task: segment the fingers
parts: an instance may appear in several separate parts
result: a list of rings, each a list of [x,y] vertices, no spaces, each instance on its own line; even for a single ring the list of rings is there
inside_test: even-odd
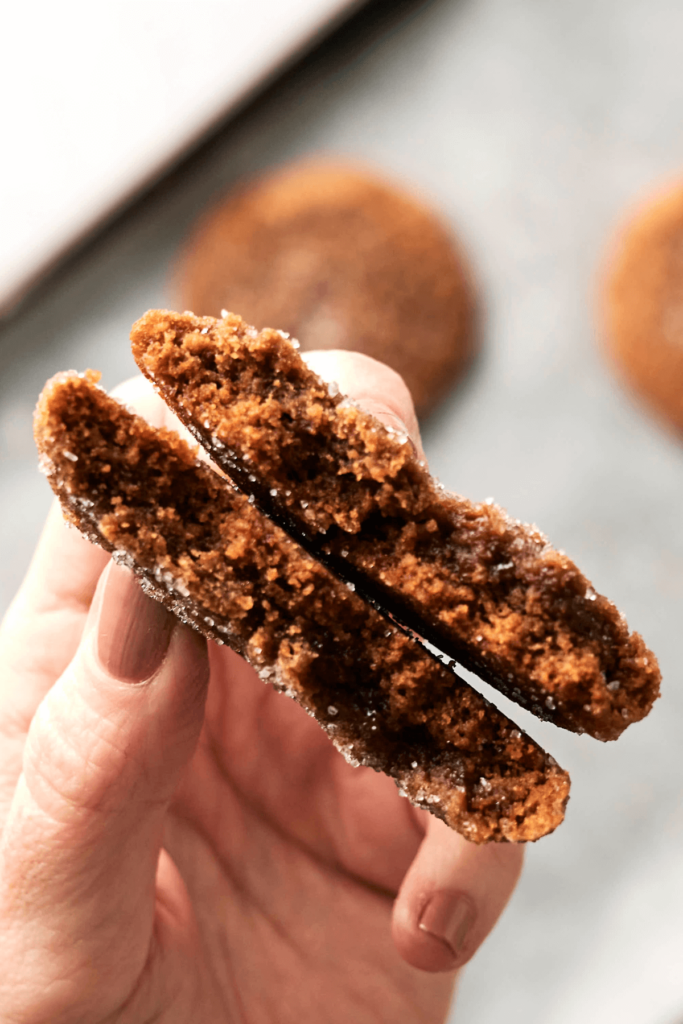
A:
[[[425,834],[419,850],[405,876],[394,905],[393,926],[394,941],[401,955],[412,966],[428,971],[449,971],[461,966],[470,958],[491,930],[512,893],[521,869],[523,854],[522,847],[511,845],[474,846],[431,815],[425,815]],[[340,390],[390,427],[408,432],[419,454],[423,458],[418,426],[410,394],[401,377],[392,370],[367,356],[345,351],[321,351],[303,354],[307,364],[327,382],[336,381]]]
[[[191,446],[196,448],[196,442],[190,433],[165,403],[148,379],[141,375],[137,375],[116,386],[111,392],[111,396],[126,404],[151,425],[159,428],[163,427],[172,430],[181,435]]]
[[[75,529],[65,525],[58,502],[54,501],[25,579],[0,629],[0,729],[5,732],[25,732],[39,702],[72,658],[78,645],[97,583],[109,557],[101,548],[90,543]],[[163,423],[162,403],[147,384],[140,386],[141,378],[136,378],[116,389],[119,397],[139,409],[141,415]]]
[[[476,847],[433,816],[427,816],[425,837],[413,862],[405,876],[394,906],[392,927],[394,940],[400,954],[410,965],[426,971],[449,971],[466,963],[488,935],[502,912],[515,886],[522,867],[523,846],[511,844],[492,844]]]
[[[407,432],[420,456],[424,458],[418,423],[410,393],[401,376],[389,367],[368,356],[358,353],[339,350],[304,352],[303,357],[310,368],[328,383],[336,382],[341,392],[358,402],[363,408],[389,427]]]
[[[58,502],[53,505],[24,581],[0,628],[0,828],[20,772],[26,734],[39,703],[72,659],[78,646],[98,580],[108,560],[108,555],[64,522]],[[116,389],[120,398],[136,408],[153,422],[163,424],[165,406],[143,378],[136,378]]]
[[[194,750],[202,723],[208,673],[205,641],[144,594],[128,571],[110,563],[100,579],[77,654],[38,708],[27,736],[22,771],[5,824],[0,851],[0,961],[18,963],[22,950],[27,956],[27,971],[36,958],[56,978],[66,975],[81,985],[111,957],[122,977],[131,966],[140,971],[147,955],[154,909],[155,878],[165,812],[182,770]]]
[[[20,772],[26,734],[36,709],[46,693],[68,664],[78,645],[96,584],[108,557],[102,550],[93,546],[74,529],[67,529],[56,501],[50,512],[33,560],[23,584],[0,627],[0,829]]]
[[[141,375],[137,375],[112,388],[111,396],[124,403],[132,409],[154,427],[161,427],[168,426],[167,415],[172,415],[147,378]]]
[[[474,846],[431,815],[426,815],[425,836],[403,881],[393,911],[393,936],[399,952],[410,965],[426,971],[449,971],[461,966],[470,958],[491,930],[512,893],[521,869],[523,854],[522,847],[510,845]],[[410,394],[401,377],[388,367],[364,355],[343,351],[320,351],[304,353],[307,364],[327,382],[337,381],[339,389],[388,426],[408,432],[420,457],[424,458],[417,420]]]
[[[0,638],[3,665],[0,680],[0,703],[6,692],[13,693],[18,687],[15,675],[19,673],[25,688],[27,676],[34,679],[38,688],[38,701],[43,695],[42,677],[47,676],[50,685],[63,670],[75,652],[98,579],[107,561],[106,553],[90,544],[74,529],[68,528],[64,522],[58,503],[54,501],[25,579],[3,623]]]

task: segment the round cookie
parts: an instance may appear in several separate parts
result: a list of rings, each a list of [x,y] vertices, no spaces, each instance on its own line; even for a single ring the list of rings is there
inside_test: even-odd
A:
[[[202,315],[218,316],[223,308],[236,312],[259,328],[267,326],[282,328],[300,341],[302,349],[354,348],[390,365],[402,375],[411,390],[418,414],[428,413],[463,371],[475,351],[474,299],[469,270],[456,244],[438,218],[418,201],[360,169],[337,161],[308,161],[287,166],[231,193],[199,223],[186,244],[176,275],[176,298],[181,307]]]
[[[606,341],[608,349],[628,382],[645,399],[656,414],[683,433],[683,184],[659,194],[637,213],[623,231],[608,269],[606,293]]]

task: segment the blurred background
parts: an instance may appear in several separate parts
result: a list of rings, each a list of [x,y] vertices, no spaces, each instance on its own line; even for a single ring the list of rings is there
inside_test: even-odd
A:
[[[51,497],[38,471],[31,433],[32,408],[45,379],[59,369],[98,367],[108,388],[135,372],[127,342],[130,325],[146,308],[168,305],[176,252],[201,211],[235,182],[295,157],[319,152],[359,158],[429,201],[461,239],[474,270],[483,315],[481,355],[470,373],[422,427],[430,465],[447,487],[478,501],[492,494],[514,517],[536,522],[623,611],[661,660],[664,693],[650,717],[611,746],[561,732],[494,698],[572,773],[573,787],[566,823],[529,850],[525,876],[498,928],[463,975],[453,1017],[461,1024],[584,1024],[681,1024],[683,1017],[683,704],[679,644],[683,613],[683,445],[620,386],[600,348],[600,288],[608,243],[633,204],[662,183],[683,177],[683,5],[677,0],[371,0],[367,4],[304,0],[278,5],[254,0],[247,15],[236,2],[140,3],[29,5],[7,17],[6,62],[0,73],[4,156],[0,182],[0,608],[5,609],[25,569]]]

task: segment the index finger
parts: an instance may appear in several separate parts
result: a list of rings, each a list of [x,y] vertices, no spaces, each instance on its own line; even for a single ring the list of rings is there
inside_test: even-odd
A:
[[[98,579],[108,560],[108,556],[102,549],[86,540],[77,530],[66,524],[60,510],[59,503],[55,500],[24,581],[0,629],[0,650],[5,668],[20,661],[22,677],[28,672],[38,672],[54,679],[63,671],[75,652],[82,630],[84,618],[90,606]],[[151,423],[165,424],[165,407],[148,383],[137,376],[114,390],[114,394],[133,407]],[[0,710],[2,706],[2,687],[7,675],[6,670],[0,682]]]
[[[109,559],[108,554],[65,523],[58,502],[54,502],[25,578],[0,627],[0,734],[3,738],[0,766],[0,821],[3,801],[14,786],[20,770],[26,732],[40,702],[72,659],[78,646],[98,580]],[[164,406],[148,384],[137,378],[116,389],[120,398],[137,408],[147,418],[160,424],[165,422]]]
[[[26,576],[0,630],[0,651],[5,669],[20,662],[22,677],[28,672],[51,677],[53,682],[73,657],[81,634],[85,615],[89,609],[98,579],[108,560],[107,554],[65,523],[57,501],[52,507]],[[148,383],[139,376],[114,389],[114,394],[133,407],[150,422],[160,425],[165,424],[165,407]],[[2,707],[3,685],[8,677],[6,670],[0,682],[0,712]]]

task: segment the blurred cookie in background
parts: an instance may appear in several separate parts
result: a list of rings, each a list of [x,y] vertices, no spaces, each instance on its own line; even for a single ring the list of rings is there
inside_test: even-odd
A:
[[[683,434],[683,182],[673,188],[653,196],[627,224],[618,238],[609,264],[606,283],[606,344],[623,377],[648,404],[655,414]]]
[[[174,302],[199,315],[219,316],[222,308],[236,312],[259,328],[276,325],[300,341],[302,349],[356,349],[389,364],[405,378],[420,416],[430,412],[461,375],[475,352],[475,300],[470,271],[456,241],[437,216],[418,200],[359,167],[341,161],[319,159],[291,164],[234,190],[199,222],[185,245],[175,277]]]

